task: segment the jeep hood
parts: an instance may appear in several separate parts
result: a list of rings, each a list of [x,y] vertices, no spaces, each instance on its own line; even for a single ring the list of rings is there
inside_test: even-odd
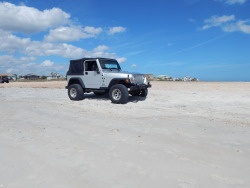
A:
[[[139,75],[145,75],[140,73],[134,72],[121,71],[115,70],[107,70],[103,71],[104,75],[105,73],[107,77],[114,77],[115,75],[119,75],[123,77],[128,77],[128,75],[134,75],[132,76]]]

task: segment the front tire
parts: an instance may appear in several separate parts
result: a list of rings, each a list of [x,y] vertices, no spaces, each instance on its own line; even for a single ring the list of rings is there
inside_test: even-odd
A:
[[[73,84],[69,86],[68,91],[68,95],[71,100],[73,100],[78,101],[83,99],[84,97],[84,92],[82,87],[80,86],[82,85],[77,84]]]
[[[112,86],[109,92],[109,96],[112,102],[118,104],[123,104],[127,103],[129,95],[127,87],[123,86],[125,85],[119,84],[115,84],[117,85]]]
[[[142,89],[140,95],[138,96],[145,97],[146,97],[148,93],[148,89],[146,88],[147,89]]]

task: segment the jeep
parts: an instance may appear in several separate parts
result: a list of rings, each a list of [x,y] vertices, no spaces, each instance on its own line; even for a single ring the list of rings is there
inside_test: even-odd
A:
[[[103,95],[108,93],[110,98],[113,103],[124,104],[128,102],[129,95],[136,96],[146,97],[148,93],[148,88],[151,86],[147,77],[142,74],[136,73],[131,73],[122,71],[120,66],[116,59],[100,58],[82,58],[84,59],[72,60],[70,62],[69,69],[66,76],[67,80],[67,86],[64,88],[68,89],[68,95],[71,100],[80,100],[84,99],[84,93],[88,93],[93,92],[96,96]]]
[[[0,83],[5,83],[3,82],[9,83],[9,81],[8,76],[0,76]]]

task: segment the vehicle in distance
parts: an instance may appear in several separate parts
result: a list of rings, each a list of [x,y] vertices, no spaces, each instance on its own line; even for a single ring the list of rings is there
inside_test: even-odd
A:
[[[9,81],[8,76],[0,76],[0,83],[5,83],[3,82],[9,83]]]

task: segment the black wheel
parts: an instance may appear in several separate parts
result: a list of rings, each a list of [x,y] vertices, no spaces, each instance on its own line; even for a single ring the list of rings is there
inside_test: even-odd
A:
[[[115,84],[117,85],[112,86],[109,92],[109,96],[112,102],[114,103],[121,104],[119,103],[123,104],[127,103],[129,95],[127,87],[123,86],[125,85],[119,84]]]
[[[145,97],[146,97],[148,93],[148,89],[146,88],[147,89],[142,89],[140,95],[138,96]]]
[[[71,100],[77,100],[75,101],[82,100],[84,97],[84,92],[82,87],[80,86],[82,85],[77,84],[73,84],[69,86],[68,91],[68,95]]]

